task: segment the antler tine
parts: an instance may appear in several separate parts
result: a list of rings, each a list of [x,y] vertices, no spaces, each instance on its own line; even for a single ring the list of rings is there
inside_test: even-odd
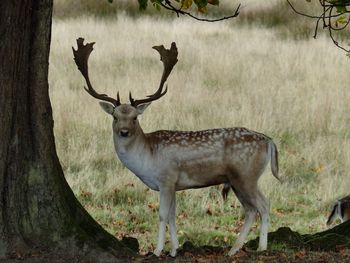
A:
[[[97,99],[107,101],[111,103],[116,107],[120,105],[121,104],[120,102],[119,93],[118,91],[117,98],[117,99],[112,98],[105,94],[100,94],[95,91],[91,84],[90,79],[89,81],[88,66],[88,60],[91,53],[93,49],[93,44],[94,46],[95,42],[88,43],[84,46],[84,38],[78,38],[77,41],[77,50],[76,50],[72,47],[74,58],[74,60],[79,70],[85,79],[86,80],[87,88],[85,86],[84,88],[90,95]]]
[[[149,98],[138,100],[134,100],[131,95],[131,93],[129,93],[129,99],[132,106],[136,107],[136,106],[141,104],[146,103],[157,100],[163,96],[167,93],[167,85],[164,91],[163,90],[164,83],[165,83],[173,68],[177,62],[179,60],[177,59],[178,53],[177,48],[175,42],[172,42],[170,49],[166,49],[163,45],[151,47],[154,49],[158,51],[161,57],[160,59],[163,63],[164,68],[159,87],[155,93],[147,96]]]

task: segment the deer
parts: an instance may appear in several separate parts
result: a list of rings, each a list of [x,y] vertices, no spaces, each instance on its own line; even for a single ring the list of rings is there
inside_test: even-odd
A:
[[[339,217],[341,222],[342,223],[348,220],[350,220],[350,195],[348,195],[336,201],[329,216],[326,224],[329,226],[330,225],[335,221],[337,217]]]
[[[142,99],[134,99],[129,91],[129,103],[121,103],[118,90],[116,98],[103,94],[98,93],[91,84],[88,71],[88,60],[95,42],[84,44],[84,39],[80,37],[77,41],[77,49],[72,48],[75,62],[86,83],[85,91],[93,97],[98,100],[102,109],[113,118],[112,129],[115,152],[120,161],[148,187],[153,190],[159,192],[160,199],[159,216],[159,224],[157,245],[153,253],[157,258],[161,255],[165,242],[166,225],[169,224],[171,247],[170,256],[175,257],[179,246],[176,227],[176,192],[188,189],[194,189],[223,184],[230,186],[245,210],[245,217],[243,226],[233,246],[228,253],[230,257],[242,248],[257,214],[260,214],[261,224],[258,250],[267,250],[267,245],[270,204],[258,188],[258,180],[269,162],[274,177],[278,179],[278,153],[276,145],[271,138],[261,133],[241,127],[212,129],[195,131],[160,130],[145,134],[141,127],[138,118],[151,103],[161,98],[167,93],[168,87],[164,85],[177,61],[178,52],[176,43],[172,43],[170,49],[166,49],[163,45],[153,47],[160,55],[160,59],[163,64],[163,72],[158,89],[152,94]]]

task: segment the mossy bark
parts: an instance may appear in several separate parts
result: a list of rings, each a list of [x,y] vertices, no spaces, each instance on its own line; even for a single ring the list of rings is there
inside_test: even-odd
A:
[[[87,255],[101,259],[113,258],[133,254],[130,250],[96,223],[78,202],[66,181],[56,153],[53,130],[52,112],[48,90],[48,68],[51,33],[52,11],[53,0],[24,0],[20,1],[2,0],[0,6],[0,141],[0,258],[6,257],[10,253],[19,253],[35,248],[60,249],[72,254]]]

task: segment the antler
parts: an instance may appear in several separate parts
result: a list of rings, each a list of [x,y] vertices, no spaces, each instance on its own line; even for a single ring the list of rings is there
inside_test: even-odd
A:
[[[84,89],[92,96],[97,99],[107,101],[111,103],[116,107],[120,105],[121,103],[120,104],[119,91],[117,94],[117,99],[112,98],[105,94],[100,94],[96,92],[93,88],[89,79],[88,70],[88,60],[91,53],[93,49],[93,44],[94,46],[95,42],[84,44],[84,38],[78,38],[77,41],[77,50],[76,50],[72,47],[75,62],[79,70],[85,79],[86,80],[87,88],[84,85]]]
[[[164,68],[162,76],[158,90],[153,94],[146,97],[149,97],[145,99],[135,100],[132,97],[130,92],[129,94],[129,98],[131,105],[135,107],[138,105],[146,103],[157,100],[158,99],[165,95],[167,91],[167,86],[163,92],[163,87],[174,66],[177,62],[177,57],[178,53],[177,49],[176,44],[175,42],[172,42],[171,47],[170,49],[165,49],[163,45],[158,46],[154,46],[153,49],[157,50],[160,54],[161,58],[162,63],[163,61]]]

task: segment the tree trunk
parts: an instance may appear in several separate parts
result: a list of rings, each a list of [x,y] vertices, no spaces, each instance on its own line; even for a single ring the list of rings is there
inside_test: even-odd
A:
[[[64,251],[68,248],[67,253],[84,257],[96,255],[102,251],[106,251],[105,256],[123,256],[128,255],[132,252],[96,223],[78,202],[66,181],[56,153],[53,131],[52,111],[48,93],[48,65],[51,34],[52,8],[53,0],[24,0],[20,1],[6,0],[0,0],[0,7],[0,152],[0,258],[4,258],[11,253],[22,253],[37,249],[45,248],[49,250]],[[97,258],[102,259],[101,254]]]

